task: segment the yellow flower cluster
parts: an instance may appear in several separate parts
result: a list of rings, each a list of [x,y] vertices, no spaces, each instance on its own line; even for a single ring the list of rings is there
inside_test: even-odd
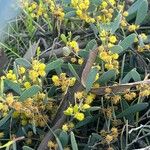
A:
[[[12,81],[17,82],[16,80],[17,78],[16,74],[12,71],[14,70],[9,70],[7,74],[5,74],[7,75],[3,77],[3,79],[7,79]]]
[[[139,25],[131,24],[133,25],[129,25],[128,28],[129,31],[132,32],[137,31],[135,30],[139,29]]]
[[[70,123],[67,123],[62,126],[62,130],[64,131],[68,131],[73,129],[74,128],[74,124],[72,122],[68,122]]]
[[[32,63],[32,67],[29,71],[29,78],[33,81],[31,82],[36,82],[39,76],[40,77],[44,77],[46,74],[45,70],[46,66],[45,64],[40,62],[41,61],[36,60],[33,60]]]
[[[48,141],[48,145],[47,145],[50,150],[56,150],[58,146],[58,144],[53,142],[54,141]]]
[[[64,112],[65,115],[74,117],[76,119],[79,121],[80,121],[84,120],[85,116],[84,117],[84,113],[81,112],[80,107],[77,103],[75,106],[71,106],[71,104]]]
[[[79,46],[77,42],[73,40],[74,41],[67,42],[67,46],[68,46],[76,53],[78,53],[79,49]]]
[[[71,2],[72,6],[76,9],[76,13],[79,17],[80,19],[86,21],[88,23],[94,23],[95,21],[95,19],[91,17],[90,16],[88,13],[88,9],[90,5],[90,1],[88,0],[71,0]]]
[[[111,97],[111,99],[113,103],[114,104],[118,104],[120,102],[121,98],[121,96],[119,95],[115,95]]]
[[[91,107],[90,104],[92,103],[96,96],[95,95],[91,93],[87,94],[87,93],[83,91],[79,91],[75,93],[76,104],[74,106],[70,105],[64,112],[65,115],[70,116],[71,116],[79,121],[85,120],[84,119],[85,117],[84,112]]]
[[[47,110],[52,111],[50,110],[53,106],[53,103],[49,101],[50,102],[44,103],[45,95],[44,93],[39,93],[37,94],[31,98],[29,98],[22,102],[20,102],[16,99],[13,98],[13,102],[11,104],[10,101],[10,96],[8,100],[8,96],[6,99],[7,104],[9,99],[9,107],[14,109],[15,110],[13,114],[13,118],[17,118],[20,117],[21,123],[24,126],[28,124],[33,124],[34,122],[35,126],[38,126],[43,127],[47,124],[44,122],[48,120],[48,116],[45,114],[42,113],[45,112]],[[47,109],[47,105],[51,106],[51,108],[49,109]]]
[[[87,93],[83,91],[79,91],[75,93],[75,97],[76,101],[80,103],[81,101],[85,102],[83,103],[89,105],[92,103],[96,96],[95,94],[89,93],[87,95]]]
[[[135,97],[136,99],[136,93],[134,92],[129,91],[131,90],[126,90],[126,94],[125,92],[124,97],[127,101],[132,101]]]
[[[146,84],[142,84],[138,86],[137,85],[137,90],[141,91],[140,92],[139,95],[142,97],[146,97],[150,96],[150,85]]]
[[[144,46],[140,46],[138,45],[137,51],[140,52],[150,51],[150,44],[145,44]]]
[[[30,13],[28,14],[33,18],[37,18],[37,19],[42,16],[45,16],[46,12],[45,8],[43,4],[44,3],[39,3],[39,4],[36,2],[35,1],[31,2],[27,0],[23,1],[22,2],[24,9],[28,12],[26,13]]]
[[[70,61],[73,63],[79,63],[77,64],[82,65],[84,61],[84,59],[82,58],[77,58],[74,56],[75,57],[71,57]]]
[[[116,53],[112,53],[109,51],[100,51],[99,55],[100,59],[104,61],[105,63],[105,68],[108,70],[114,69],[118,70],[119,68],[119,62],[117,60],[119,57],[120,56]]]
[[[100,134],[104,139],[104,141],[102,142],[109,144],[114,141],[117,140],[119,133],[118,134],[118,129],[114,127],[112,127],[110,132],[103,130],[101,130]]]
[[[55,17],[59,20],[63,20],[65,15],[65,14],[62,7],[58,5],[57,6],[55,0],[45,0],[45,1],[48,5],[50,10]]]
[[[61,73],[59,76],[55,75],[52,76],[52,80],[55,86],[61,87],[61,89],[64,93],[68,88],[69,87],[75,86],[74,85],[76,81],[76,78],[74,77],[67,77],[66,73]]]
[[[17,68],[17,72],[12,71],[14,70],[9,70],[6,74],[6,75],[1,77],[1,79],[5,80],[6,79],[10,80],[16,83],[19,83],[23,88],[27,89],[31,87],[31,85],[35,84],[40,85],[41,83],[41,78],[45,76],[46,75],[45,68],[46,70],[46,66],[43,62],[42,64],[39,60],[32,60],[32,64],[31,68],[26,69],[26,68],[22,66],[18,66]]]
[[[113,7],[115,6],[116,2],[116,0],[103,0],[99,7],[101,14],[96,17],[97,21],[100,21],[104,23],[110,23],[113,17],[114,10]]]

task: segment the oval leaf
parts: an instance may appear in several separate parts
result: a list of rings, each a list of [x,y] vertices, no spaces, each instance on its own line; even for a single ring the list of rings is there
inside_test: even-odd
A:
[[[23,101],[30,97],[34,96],[36,94],[40,91],[41,91],[41,87],[40,87],[36,85],[33,86],[26,90],[22,93],[19,99],[21,101]]]
[[[136,104],[132,106],[131,106],[127,109],[126,109],[121,113],[118,115],[117,114],[117,118],[121,118],[125,116],[130,115],[137,112],[141,111],[147,108],[149,104],[147,103],[138,103],[140,104]]]
[[[27,60],[24,58],[17,58],[15,61],[17,65],[18,65],[22,66],[26,68],[30,68],[31,67],[31,63]]]
[[[88,92],[89,92],[93,85],[93,84],[95,81],[96,76],[98,72],[97,68],[92,68],[90,72],[88,73],[85,85],[87,93]]]
[[[127,49],[129,47],[133,44],[136,37],[137,37],[135,33],[134,33],[130,35],[125,38],[119,45],[122,46],[123,50]]]
[[[78,148],[75,137],[73,132],[71,132],[71,140],[72,150],[78,150]]]

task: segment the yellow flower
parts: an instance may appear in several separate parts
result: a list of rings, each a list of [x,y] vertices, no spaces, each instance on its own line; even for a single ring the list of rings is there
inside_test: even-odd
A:
[[[75,41],[71,41],[70,43],[69,41],[69,45],[72,49],[73,48],[74,51],[77,52],[79,51],[79,47],[77,42]]]
[[[83,97],[83,92],[79,92],[79,91],[75,93],[75,98],[80,99],[84,98]]]
[[[39,76],[38,72],[34,71],[35,70],[30,70],[29,73],[29,77],[32,81],[36,81],[37,77]]]
[[[112,64],[106,63],[105,66],[106,69],[109,70],[113,69],[114,67]]]
[[[0,103],[0,110],[2,110],[4,106],[4,104],[2,103]]]
[[[24,87],[27,89],[31,87],[30,81],[29,83],[28,81],[24,83]]]
[[[46,66],[44,63],[40,63],[39,66],[39,70],[45,70]]]
[[[112,58],[114,59],[118,59],[119,55],[117,53],[113,53],[115,54],[112,54]]]
[[[63,132],[64,131],[68,131],[69,129],[67,124],[64,124],[62,127]]]
[[[75,112],[74,118],[75,118],[80,121],[84,120],[85,117],[83,113],[77,112],[76,114]]]
[[[21,73],[21,75],[25,73],[26,69],[23,67],[19,67],[19,71],[18,69],[19,73],[20,75]]]
[[[111,135],[107,135],[105,139],[108,144],[113,141],[113,136]]]
[[[85,101],[86,104],[91,104],[95,98],[96,96],[95,95],[90,93],[86,98]]]
[[[129,25],[128,30],[131,32],[136,30],[140,27],[138,25],[132,24],[133,25]]]
[[[52,77],[52,81],[53,81],[55,86],[59,86],[60,85],[60,81],[58,76],[57,75],[53,75]]]
[[[46,72],[42,70],[39,70],[38,73],[41,77],[44,77],[46,74]]]
[[[117,40],[116,36],[113,35],[109,37],[109,41],[112,43],[116,43],[117,41]]]
[[[76,79],[77,78],[73,77],[71,78],[70,79],[70,85],[68,86],[73,86],[75,84],[76,80]]]
[[[103,8],[106,8],[108,5],[106,1],[103,1],[101,4],[102,9]]]
[[[85,110],[90,108],[91,106],[87,104],[83,104],[82,109]]]
[[[14,101],[14,98],[12,94],[11,93],[7,95],[6,100],[7,103],[10,107]]]
[[[123,11],[123,16],[126,17],[127,17],[129,13],[126,11],[124,13]]]
[[[13,108],[17,111],[21,111],[19,110],[23,107],[22,106],[21,102],[14,102],[13,104]]]
[[[112,89],[108,87],[105,89],[106,94],[110,94],[112,91]]]
[[[81,65],[82,65],[84,61],[83,58],[79,58],[81,59],[78,59],[78,64]]]
[[[73,113],[73,108],[72,107],[68,107],[64,112],[65,115],[72,115]]]

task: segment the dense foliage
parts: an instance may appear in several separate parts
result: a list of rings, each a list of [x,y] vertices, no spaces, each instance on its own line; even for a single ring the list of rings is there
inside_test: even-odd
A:
[[[70,150],[99,150],[103,149],[110,150],[129,150],[146,147],[150,145],[150,109],[149,111],[150,81],[149,77],[150,69],[150,34],[149,19],[150,17],[149,4],[147,0],[58,0],[19,0],[21,14],[16,18],[15,22],[10,24],[9,28],[9,33],[6,40],[0,43],[0,47],[6,54],[8,58],[1,75],[0,80],[0,136],[1,144],[0,148],[18,150],[45,150],[49,149]]]

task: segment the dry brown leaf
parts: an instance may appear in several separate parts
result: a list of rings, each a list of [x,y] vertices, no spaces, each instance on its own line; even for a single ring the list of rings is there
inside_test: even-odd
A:
[[[123,93],[126,89],[129,89],[138,85],[143,84],[150,84],[150,79],[148,80],[146,80],[132,83],[117,85],[112,86],[108,86],[92,89],[91,92],[97,95],[104,95],[105,93],[105,89],[107,88],[111,88],[113,93],[115,94],[119,93]]]
[[[82,73],[81,80],[82,85],[85,87],[85,82],[86,84],[87,77],[92,67],[94,62],[95,62],[98,51],[98,49],[97,49],[90,51],[90,53],[87,61]]]

